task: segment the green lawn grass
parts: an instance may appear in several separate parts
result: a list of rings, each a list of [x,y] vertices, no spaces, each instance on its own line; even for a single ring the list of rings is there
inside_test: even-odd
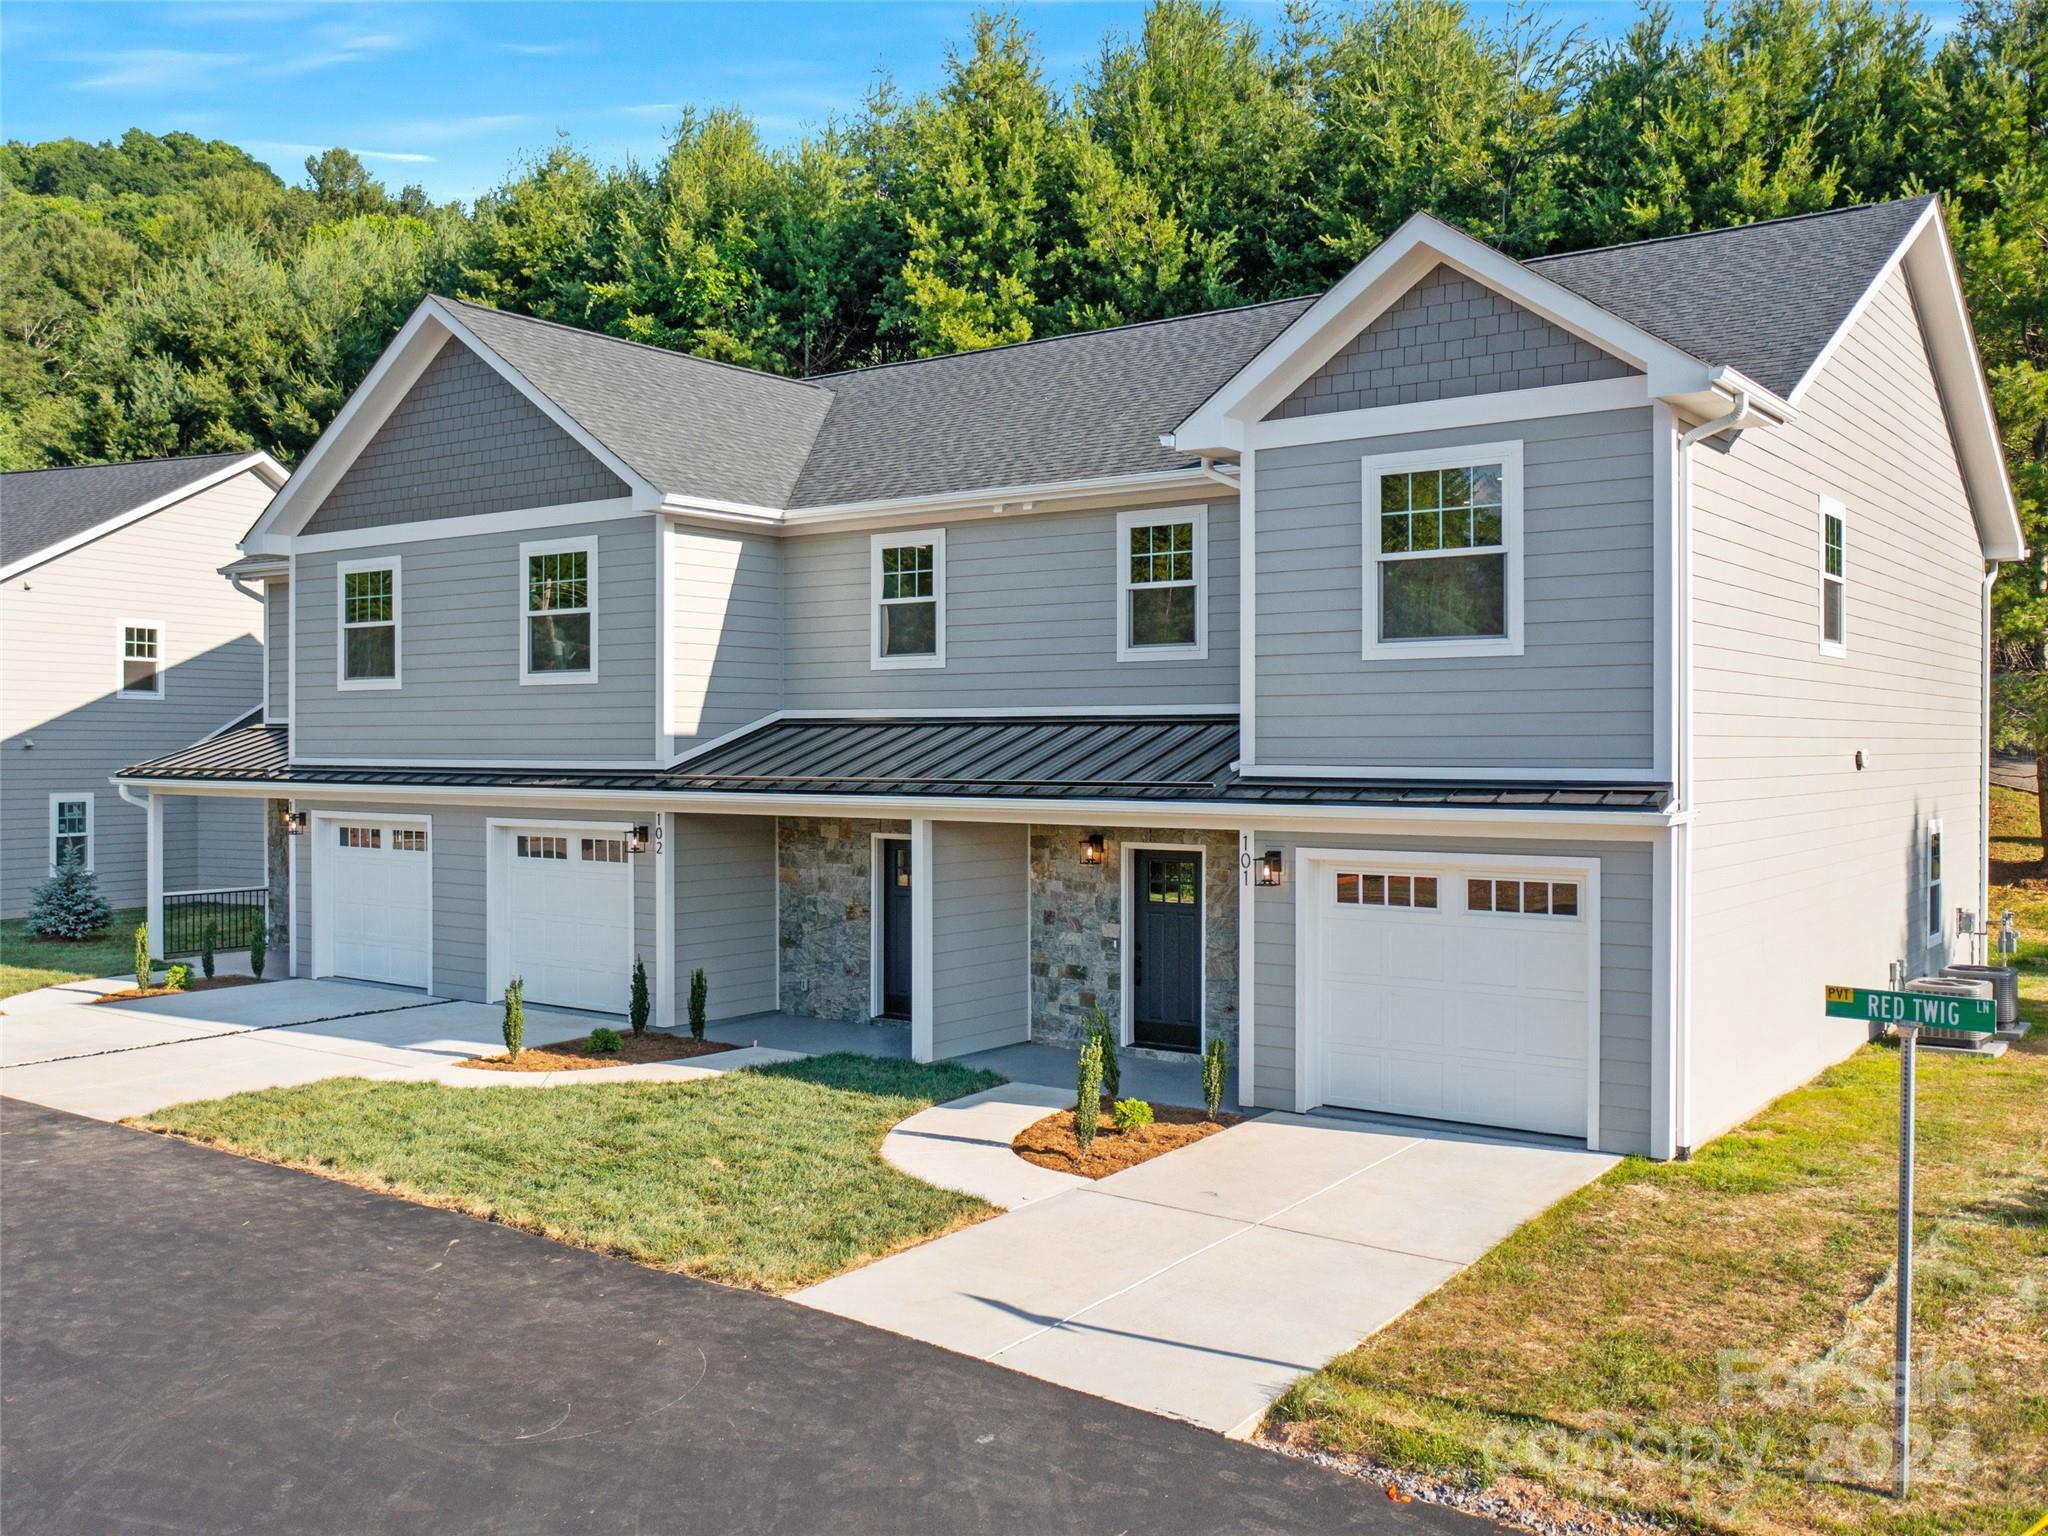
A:
[[[626,1083],[519,1088],[480,1088],[338,1079],[170,1107],[133,1123],[509,1224],[658,1267],[777,1293],[797,1288],[994,1213],[987,1203],[912,1179],[884,1162],[878,1147],[887,1128],[924,1107],[999,1084],[997,1075],[953,1066],[835,1054],[680,1084]]]
[[[107,932],[98,938],[82,941],[53,940],[25,934],[21,918],[0,922],[0,1000],[42,987],[83,979],[133,974],[133,929],[145,919],[141,908],[117,911]]]
[[[1915,1342],[1940,1365],[1941,1400],[1923,1405],[1919,1422],[1945,1454],[1902,1509],[1883,1493],[1892,1325],[1898,1052],[1888,1044],[1868,1046],[1680,1165],[1631,1159],[1521,1230],[1394,1325],[1299,1384],[1275,1408],[1273,1433],[1394,1466],[1490,1481],[1507,1473],[1707,1530],[1741,1532],[2002,1533],[2018,1536],[2048,1511],[2048,899],[2041,890],[1992,891],[1991,910],[2013,905],[2026,929],[2022,987],[2034,1033],[1996,1062],[1921,1053]],[[1993,837],[2039,850],[2031,798],[1998,791]],[[1809,1387],[1765,1391],[1744,1377],[1760,1364],[1806,1371]],[[1878,1401],[1859,1399],[1859,1380],[1880,1383]]]

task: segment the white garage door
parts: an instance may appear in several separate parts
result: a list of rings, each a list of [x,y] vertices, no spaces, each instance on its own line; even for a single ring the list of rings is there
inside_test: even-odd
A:
[[[326,931],[317,946],[317,973],[422,988],[429,986],[432,936],[430,830],[425,824],[343,820],[320,822],[317,876],[322,885],[317,924]]]
[[[503,829],[507,869],[501,939],[506,974],[521,977],[528,1002],[612,1013],[627,1010],[632,959],[632,863],[624,833],[565,828]]]
[[[1588,893],[1582,878],[1462,869],[1389,868],[1361,865],[1310,865],[1319,929],[1305,991],[1319,1012],[1322,1059],[1321,1101],[1339,1106],[1576,1136],[1586,1135],[1590,967]]]

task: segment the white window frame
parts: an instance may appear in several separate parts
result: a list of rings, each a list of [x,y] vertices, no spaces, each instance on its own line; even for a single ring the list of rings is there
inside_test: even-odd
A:
[[[1366,457],[1362,461],[1362,658],[1366,660],[1520,656],[1524,652],[1523,601],[1523,442],[1517,441],[1468,444]],[[1498,462],[1502,470],[1502,547],[1505,557],[1504,584],[1504,636],[1382,640],[1379,635],[1381,475]],[[1462,550],[1399,558],[1466,558],[1475,552]]]
[[[523,542],[519,547],[516,590],[518,664],[520,685],[575,685],[596,683],[599,671],[599,555],[595,540],[583,538]],[[587,611],[591,619],[590,664],[588,670],[567,672],[533,671],[530,667],[529,619],[535,615],[527,606],[529,599],[528,568],[532,556],[581,552],[586,557]],[[586,610],[547,610],[572,614]]]
[[[345,691],[394,690],[402,687],[404,606],[401,556],[390,555],[375,558],[336,562],[335,571],[336,605],[336,672],[337,688]],[[392,577],[392,622],[394,645],[394,672],[390,678],[349,678],[346,674],[346,636],[349,626],[346,617],[346,578],[350,573],[389,570]]]
[[[870,536],[870,664],[872,670],[936,669],[945,667],[947,618],[945,529],[879,533]],[[933,552],[933,601],[935,605],[935,649],[931,655],[885,656],[882,652],[882,613],[885,601],[882,596],[882,556],[885,549],[912,547],[929,544]],[[890,604],[927,601],[919,599],[887,599]]]
[[[1207,506],[1183,508],[1132,509],[1119,513],[1116,522],[1116,561],[1118,602],[1117,659],[1122,662],[1207,660]],[[1195,641],[1184,645],[1137,645],[1131,642],[1132,593],[1140,587],[1175,586],[1183,583],[1134,583],[1131,577],[1130,534],[1135,528],[1192,523],[1194,574],[1191,584],[1196,596]]]
[[[48,798],[48,822],[46,842],[47,863],[50,875],[54,876],[58,871],[57,843],[59,806],[66,803],[83,802],[85,809],[85,857],[80,867],[88,873],[94,871],[96,859],[95,796],[92,791],[51,793]]]
[[[1818,500],[1819,513],[1817,521],[1817,563],[1820,582],[1819,651],[1823,656],[1840,657],[1847,654],[1848,603],[1847,598],[1847,530],[1849,521],[1846,506],[1833,498],[1822,496]],[[1830,518],[1836,519],[1842,528],[1842,575],[1834,576],[1827,572],[1827,525]],[[1827,635],[1826,614],[1826,591],[1830,583],[1840,587],[1841,637],[1832,641]]]
[[[167,629],[159,619],[123,618],[116,622],[116,698],[126,700],[162,701],[167,691]],[[131,690],[127,687],[125,670],[127,634],[129,628],[147,629],[154,633],[156,648],[156,689],[152,691]]]
[[[1937,874],[1935,867],[1935,849],[1942,836],[1942,820],[1933,817],[1927,822],[1923,846],[1923,886],[1927,924],[1927,940],[1931,943],[1944,942],[1946,938],[1945,899],[1945,874]]]

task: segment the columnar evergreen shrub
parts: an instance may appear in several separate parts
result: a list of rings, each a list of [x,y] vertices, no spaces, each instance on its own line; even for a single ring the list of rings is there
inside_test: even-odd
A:
[[[523,1000],[523,980],[515,977],[505,988],[504,996],[503,1037],[508,1057],[515,1061],[523,1048],[524,1021]]]
[[[259,978],[263,975],[267,958],[267,924],[259,923],[252,936],[249,952],[249,956],[252,975]]]
[[[1079,1151],[1085,1156],[1091,1147],[1099,1126],[1103,1063],[1100,1037],[1091,1035],[1081,1048],[1078,1059],[1077,1080],[1077,1098],[1074,1113],[1074,1132]]]
[[[56,873],[35,889],[24,925],[26,932],[38,936],[68,940],[85,940],[104,932],[112,920],[112,910],[98,891],[95,873],[84,868],[81,855],[72,849],[65,854]]]
[[[200,955],[201,966],[204,976],[208,979],[214,978],[216,970],[216,947],[218,935],[218,922],[214,919],[208,919],[203,928]]]
[[[688,1021],[691,1034],[694,1039],[701,1041],[705,1035],[705,1016],[708,994],[708,981],[705,971],[700,967],[692,971],[688,1001]]]
[[[1204,1051],[1202,1063],[1202,1083],[1207,1116],[1214,1121],[1218,1116],[1224,1093],[1228,1059],[1228,1048],[1221,1034],[1212,1037]]]
[[[144,922],[136,926],[134,938],[133,963],[137,990],[147,990],[151,982],[152,968],[151,963],[148,924]]]
[[[651,1007],[651,1001],[644,961],[636,955],[632,973],[630,990],[629,1015],[632,1033],[637,1036],[644,1034]]]
[[[1113,1101],[1120,1094],[1120,1068],[1117,1052],[1116,1031],[1105,1011],[1097,1004],[1089,1009],[1086,1025],[1087,1035],[1099,1043],[1102,1057],[1102,1083],[1104,1090]]]

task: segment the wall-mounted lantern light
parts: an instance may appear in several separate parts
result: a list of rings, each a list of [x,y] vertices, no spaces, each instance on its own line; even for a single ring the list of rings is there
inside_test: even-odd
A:
[[[1101,865],[1105,859],[1105,839],[1103,833],[1089,833],[1080,842],[1081,859],[1085,865]]]
[[[304,811],[295,811],[287,810],[282,817],[283,826],[288,835],[302,835],[307,831],[309,823],[308,813]]]
[[[648,851],[650,844],[650,827],[645,824],[632,826],[629,838],[629,851],[634,855],[644,854]]]
[[[1263,856],[1258,869],[1258,885],[1272,887],[1281,885],[1283,867],[1281,851],[1277,850],[1269,850]]]

